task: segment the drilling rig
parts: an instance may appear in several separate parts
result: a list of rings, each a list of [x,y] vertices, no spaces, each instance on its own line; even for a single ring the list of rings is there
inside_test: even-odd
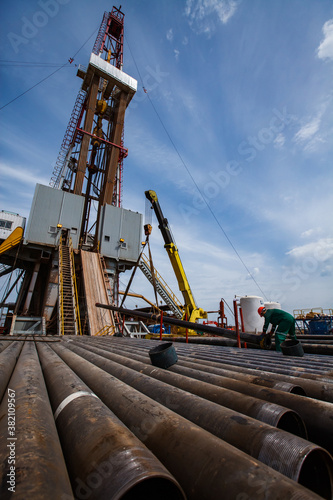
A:
[[[43,332],[58,334],[113,334],[117,326],[113,313],[101,313],[95,306],[95,302],[117,303],[119,273],[132,268],[141,250],[142,215],[122,208],[122,184],[123,162],[128,150],[124,147],[124,120],[126,110],[137,89],[137,81],[123,71],[124,14],[114,6],[112,11],[104,14],[87,67],[79,66],[77,75],[82,81],[51,179],[49,186],[37,184],[24,236],[20,243],[0,256],[1,275],[21,271],[21,286],[15,303],[7,307],[6,327],[13,334],[20,332],[37,333],[42,325]],[[2,299],[2,308],[8,301],[8,295]]]

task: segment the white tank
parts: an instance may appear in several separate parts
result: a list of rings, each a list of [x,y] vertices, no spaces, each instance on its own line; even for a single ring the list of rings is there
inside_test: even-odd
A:
[[[264,306],[264,301],[262,297],[254,296],[245,296],[240,298],[240,305],[242,309],[243,318],[244,322],[244,326],[245,332],[250,333],[261,333],[263,328],[264,323],[264,319],[258,315],[258,308]]]
[[[264,305],[266,309],[281,309],[281,304],[277,302],[265,302]]]

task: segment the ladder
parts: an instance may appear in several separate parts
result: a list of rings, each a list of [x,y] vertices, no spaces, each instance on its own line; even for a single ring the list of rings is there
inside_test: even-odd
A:
[[[58,270],[59,290],[58,326],[58,331],[59,335],[76,335],[81,334],[80,315],[79,313],[78,302],[73,254],[73,250],[71,244],[67,245],[63,240],[63,236],[61,235],[59,246],[59,266]]]
[[[70,154],[73,144],[75,134],[80,118],[82,114],[83,107],[86,97],[86,91],[80,90],[77,96],[67,129],[66,130],[61,147],[52,175],[50,183],[51,187],[59,189],[60,187],[61,179],[64,179],[66,174],[66,169],[68,165],[70,158]]]
[[[181,319],[183,316],[183,306],[162,277],[155,268],[154,270],[155,282],[157,292],[164,301],[170,308],[172,310],[176,317]],[[150,267],[149,262],[146,256],[142,254],[139,264],[140,269],[151,284],[153,284],[153,278]]]

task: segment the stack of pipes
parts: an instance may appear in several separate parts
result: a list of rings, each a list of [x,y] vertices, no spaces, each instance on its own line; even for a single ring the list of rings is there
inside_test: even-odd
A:
[[[332,453],[333,449],[332,420],[333,384],[328,356],[308,356],[295,360],[285,360],[275,352],[242,350],[225,347],[175,344],[178,362],[166,370],[152,366],[148,351],[160,341],[111,337],[32,338],[0,342],[1,405],[0,410],[0,432],[13,448],[1,448],[2,493],[5,499],[12,480],[17,498],[48,498],[205,499],[301,499],[331,498],[333,490]],[[9,408],[16,408],[14,435],[8,436],[9,396],[13,402]],[[9,458],[15,458],[14,469],[10,469]]]

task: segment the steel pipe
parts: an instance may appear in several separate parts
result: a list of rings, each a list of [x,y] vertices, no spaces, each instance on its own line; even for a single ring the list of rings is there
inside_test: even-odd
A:
[[[228,338],[218,337],[192,336],[188,337],[188,343],[190,344],[213,345],[217,346],[232,347],[237,347],[237,340],[233,340]],[[180,343],[185,343],[186,339],[183,337],[175,337],[171,335],[164,335],[163,340],[168,341]],[[259,345],[249,343],[252,348],[260,349]],[[241,342],[241,347],[244,347],[244,342]],[[152,340],[156,340],[154,337]]]
[[[267,401],[282,405],[295,411],[299,414],[304,421],[309,435],[309,439],[319,445],[325,448],[332,454],[333,450],[332,416],[333,405],[323,401],[318,401],[314,399],[287,393],[278,390],[257,386],[257,385],[221,376],[219,368],[182,361],[179,361],[167,370],[181,374],[226,388]]]
[[[297,494],[302,500],[320,498],[319,496],[300,485],[249,456],[146,396],[72,352],[67,348],[54,345],[53,348],[78,375],[131,430],[145,443],[179,481],[189,499],[194,500],[215,500],[222,497],[226,500],[238,498],[245,493],[248,500],[262,500],[295,499]],[[248,480],[255,477],[255,481]]]
[[[249,366],[238,363],[238,358],[249,355],[247,350],[243,356],[240,350],[227,350],[226,360],[221,360],[211,361],[213,355],[208,356],[200,353],[199,348],[195,347],[195,351],[193,351],[192,346],[180,346],[176,345],[177,353],[181,356],[181,352],[187,355],[186,360],[199,364],[204,364],[224,370],[224,375],[232,378],[249,382],[255,384],[301,395],[305,394],[313,398],[328,402],[333,402],[333,385],[332,378],[324,377],[325,371],[319,376],[312,379],[304,378],[310,374],[303,372],[298,372],[298,376],[286,376],[279,373],[279,368],[272,363],[278,356],[272,357],[270,366],[266,367],[262,367],[257,357],[253,357],[253,364]],[[118,348],[121,344],[123,349],[130,349],[133,351],[134,345],[136,351],[141,350],[148,351],[150,343],[146,340],[143,343],[141,339],[130,339],[114,338],[117,342]],[[260,357],[269,354],[265,351],[260,351]],[[108,338],[108,346],[113,338]],[[319,360],[318,362],[323,365],[323,361]],[[101,342],[101,338],[94,341]],[[294,373],[290,368],[288,372]],[[270,353],[271,358],[273,353]]]
[[[34,343],[30,342],[24,344],[21,354],[9,383],[7,394],[3,399],[0,411],[0,432],[4,446],[0,447],[0,462],[2,480],[0,497],[4,499],[14,498],[18,500],[34,499],[38,500],[55,498],[59,499],[64,498],[68,500],[73,499],[73,495],[49,402],[48,396]]]
[[[103,350],[94,346],[89,345],[89,351],[102,355],[108,359],[114,360],[152,377],[163,381],[226,407],[265,423],[304,438],[307,437],[306,429],[303,421],[297,413],[282,406],[269,403],[253,397],[245,395],[235,391],[216,386],[175,373],[172,373],[168,370],[162,370],[152,366],[147,358],[134,353],[126,353],[123,349],[111,347],[103,347]],[[82,346],[83,343],[79,341],[74,343]]]
[[[331,474],[333,467],[333,461],[327,451],[301,438],[248,417],[243,414],[229,409],[180,389],[142,373],[141,363],[136,364],[136,370],[122,364],[127,359],[121,356],[111,356],[112,360],[106,358],[103,351],[99,349],[102,355],[97,354],[70,343],[68,347],[75,353],[134,388],[177,413],[251,456],[257,459],[295,481],[305,481],[303,485],[320,495],[330,500],[332,495],[333,487],[333,478]],[[289,458],[286,462],[285,458],[286,454]]]
[[[185,498],[177,482],[165,468],[152,454],[95,395],[48,345],[39,342],[38,350],[57,426],[72,484],[73,490],[77,498],[102,499],[138,498],[154,499],[158,497],[166,500],[171,498],[180,499]]]
[[[276,382],[273,378],[272,380],[258,377],[258,373],[256,377],[242,373],[237,372],[230,370],[224,369],[221,371],[221,375],[231,378],[261,385],[283,391],[306,396],[306,391],[299,385],[291,382],[281,381]],[[179,348],[177,350],[177,354],[180,360],[189,361],[195,362],[199,364],[200,362],[194,358],[180,354]],[[207,364],[209,366],[220,367],[220,365],[216,362],[204,361],[203,364]],[[142,350],[141,346],[136,348],[136,352]],[[124,349],[129,348],[125,345]],[[146,349],[143,349],[145,353],[146,353]]]
[[[195,323],[181,320],[164,315],[163,316],[163,322],[172,325],[212,334],[228,338],[235,339],[236,332],[223,328]],[[156,322],[160,321],[160,315],[149,313],[145,313],[140,311],[127,309],[99,303],[95,303],[96,307],[99,307],[112,310],[131,317],[137,317],[152,320]],[[251,334],[244,332],[239,332],[240,339],[244,341],[259,345],[262,338],[260,335]],[[268,349],[271,344],[271,340],[269,336],[264,336],[264,342],[265,348]]]
[[[169,370],[206,381],[221,386],[249,395],[290,408],[297,412],[304,421],[308,432],[309,439],[314,442],[325,448],[332,454],[333,450],[332,415],[333,407],[331,403],[324,402],[298,395],[258,386],[238,380],[235,380],[219,375],[219,369],[201,365],[199,366],[200,370],[196,364],[183,361],[169,368]]]
[[[266,371],[268,369],[257,364],[258,368],[256,369],[246,366],[241,366],[237,364],[237,359],[232,365],[230,355],[228,360],[229,364],[217,360],[213,362],[211,356],[209,359],[201,357],[200,360],[189,353],[185,350],[181,351],[177,348],[177,355],[182,359],[198,364],[203,364],[221,369],[221,375],[267,387],[301,395],[305,395],[328,402],[333,402],[333,379],[331,383],[322,381],[319,377],[315,380],[306,379],[301,377],[287,376],[277,373],[278,369],[273,373]],[[273,363],[271,363],[271,371],[273,367]]]
[[[1,341],[0,344],[0,353],[6,349],[12,342],[5,342]]]
[[[212,366],[220,367],[224,369],[247,373],[257,377],[262,375],[266,378],[282,381],[286,380],[286,375],[291,383],[302,387],[308,396],[329,402],[333,402],[333,379],[328,371],[323,369],[324,359],[317,362],[322,364],[322,368],[318,375],[309,372],[310,366],[305,363],[303,369],[277,363],[276,357],[272,357],[268,360],[264,362],[256,357],[249,360],[243,360],[247,354],[240,356],[238,349],[237,356],[230,356],[230,352],[225,352],[219,355],[206,354],[198,351],[189,352],[177,346],[177,353],[182,352],[191,358],[193,362],[198,362]],[[266,354],[262,350],[260,354]]]
[[[326,345],[314,344],[302,343],[302,345],[303,349],[306,354],[315,354],[328,355],[333,356],[333,345]]]
[[[17,360],[19,357],[23,344],[15,342],[14,343],[10,343],[6,349],[0,353],[0,403],[6,390],[7,386],[16,364]]]

